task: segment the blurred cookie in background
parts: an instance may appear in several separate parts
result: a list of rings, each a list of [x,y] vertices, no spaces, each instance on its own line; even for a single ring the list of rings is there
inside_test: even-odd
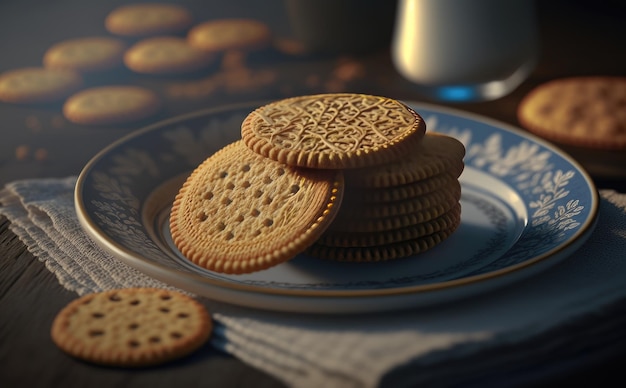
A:
[[[193,17],[190,11],[184,7],[176,4],[158,3],[147,3],[141,4],[131,4],[118,7],[108,14],[105,20],[105,26],[108,31],[113,34],[130,37],[144,37],[165,34],[173,34],[184,33],[193,23]]]
[[[602,76],[580,76],[556,79],[537,86],[524,97],[518,107],[517,114],[519,123],[531,132],[555,143],[576,158],[592,174],[603,177],[626,176],[626,137],[626,77]]]
[[[4,102],[25,104],[34,103],[38,104],[43,103],[51,103],[61,101],[78,90],[83,86],[83,80],[80,74],[74,71],[63,69],[51,69],[36,67],[29,67],[6,71],[0,75],[0,101]]]
[[[43,63],[46,68],[74,70],[80,73],[89,73],[112,70],[121,66],[124,53],[126,49],[126,44],[119,39],[111,37],[86,37],[82,38],[70,39],[52,45],[44,54]]]
[[[157,75],[182,74],[197,71],[207,67],[215,62],[215,55],[190,46],[184,38],[173,37],[169,36],[160,36],[162,37],[147,38],[138,42],[127,50],[124,56],[124,62],[130,70],[140,73]]]
[[[518,111],[518,117],[521,124],[531,131],[541,136],[561,143],[592,148],[611,149],[626,149],[626,77],[601,77],[575,77],[559,79],[540,85],[529,93],[521,102]]]
[[[229,50],[233,50],[254,51],[264,49],[270,46],[272,34],[269,27],[263,22],[251,19],[221,19],[201,23],[192,27],[187,36],[189,44],[199,49],[211,52],[221,52]]]
[[[84,125],[112,125],[133,122],[147,118],[157,113],[161,106],[160,98],[152,91],[143,87],[115,85],[109,86],[90,88],[75,94],[68,98],[63,107],[63,114],[71,122]]]

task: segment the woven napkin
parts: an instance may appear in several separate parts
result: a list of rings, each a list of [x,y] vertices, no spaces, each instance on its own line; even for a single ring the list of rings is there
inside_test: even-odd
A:
[[[359,316],[331,316],[301,315],[252,310],[205,300],[212,312],[216,327],[211,344],[295,387],[372,387],[381,385],[406,386],[422,383],[434,386],[474,382],[496,370],[507,375],[510,384],[517,370],[528,376],[529,365],[538,371],[546,353],[565,354],[575,346],[555,334],[598,313],[611,304],[626,299],[626,194],[603,190],[601,194],[599,224],[587,242],[569,258],[539,275],[489,294],[439,306],[411,311]],[[73,197],[75,176],[62,179],[28,180],[9,183],[0,193],[0,212],[10,220],[12,230],[28,248],[58,279],[61,285],[79,295],[114,288],[140,286],[168,287],[110,256],[84,234],[75,215]],[[600,344],[622,327],[608,323],[590,330],[594,335],[578,337],[576,346],[593,346],[594,341]]]

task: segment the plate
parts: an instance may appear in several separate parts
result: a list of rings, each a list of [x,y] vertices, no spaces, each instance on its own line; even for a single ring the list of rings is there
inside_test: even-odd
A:
[[[303,254],[273,268],[247,275],[224,275],[203,269],[186,260],[173,245],[168,229],[168,215],[173,198],[187,175],[207,157],[225,145],[240,138],[240,123],[249,112],[264,103],[259,102],[205,110],[150,126],[124,137],[100,152],[85,166],[78,179],[75,191],[76,209],[82,227],[95,241],[116,258],[159,280],[216,301],[269,310],[315,313],[359,313],[430,306],[494,290],[540,272],[566,258],[584,242],[594,228],[598,210],[597,192],[589,176],[579,164],[566,154],[543,140],[508,125],[465,112],[428,104],[408,103],[426,120],[428,130],[452,135],[466,145],[465,169],[460,178],[462,189],[462,213],[460,226],[452,236],[436,247],[415,257],[379,263],[344,263],[321,260]]]

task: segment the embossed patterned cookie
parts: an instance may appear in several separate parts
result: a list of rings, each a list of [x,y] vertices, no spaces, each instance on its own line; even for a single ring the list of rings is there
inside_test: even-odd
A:
[[[220,19],[201,23],[193,27],[188,33],[187,38],[190,45],[199,49],[215,53],[230,50],[237,50],[250,51],[259,50],[267,47],[271,42],[271,32],[268,26],[264,23],[260,21],[252,19]]]
[[[126,123],[146,118],[156,113],[161,105],[160,100],[155,93],[147,89],[135,86],[103,86],[84,90],[70,97],[63,106],[63,113],[68,120],[78,124],[93,125],[106,125]]]
[[[268,268],[289,260],[315,242],[332,221],[338,211],[343,191],[343,178],[341,170],[317,170],[292,167],[270,160],[251,151],[240,141],[235,141],[208,158],[192,172],[177,194],[170,214],[170,229],[174,243],[185,257],[200,266],[216,272],[237,274],[254,272]]]
[[[155,37],[145,39],[138,42],[127,50],[124,56],[124,62],[128,68],[138,73],[153,74],[178,74],[196,71],[206,67],[215,60],[215,55],[195,48],[189,45],[185,39],[174,37]]]
[[[179,33],[184,31],[191,26],[193,22],[193,18],[190,12],[185,7],[175,4],[146,3],[141,5],[140,3],[120,6],[108,14],[105,20],[105,26],[108,31],[117,35],[136,37],[141,37]]]
[[[82,73],[89,73],[109,70],[122,66],[122,59],[126,46],[121,40],[109,37],[88,37],[66,40],[53,45],[45,52],[43,60],[44,66],[48,68],[73,70]]]
[[[589,77],[573,77],[554,80],[540,85],[534,89],[523,99],[518,107],[518,118],[521,125],[534,133],[547,139],[569,145],[608,150],[626,150],[626,77],[591,76]]]
[[[70,355],[93,363],[111,366],[128,367],[140,367],[156,365],[188,355],[203,345],[211,335],[212,325],[210,315],[204,306],[194,299],[181,293],[169,290],[149,288],[129,288],[89,294],[77,299],[70,303],[58,313],[52,324],[51,335],[53,342],[62,350]]]
[[[413,110],[396,100],[384,97],[347,93],[345,94],[325,94],[296,97],[274,102],[256,109],[245,118],[241,128],[242,139],[248,147],[260,155],[285,164],[313,168],[341,169],[371,166],[391,162],[413,150],[420,142],[425,132],[425,124],[422,118]]]
[[[50,103],[62,100],[82,87],[83,83],[83,79],[79,74],[73,71],[62,69],[51,69],[30,67],[17,69],[0,74],[0,101],[15,103]]]

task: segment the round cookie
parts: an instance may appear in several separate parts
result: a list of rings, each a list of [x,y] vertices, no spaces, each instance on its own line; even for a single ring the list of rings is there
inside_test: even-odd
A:
[[[147,89],[135,86],[103,86],[84,90],[68,98],[63,107],[63,114],[70,121],[78,124],[93,125],[106,125],[127,123],[146,118],[156,113],[161,105],[160,100],[155,93]]]
[[[328,246],[318,243],[315,244],[308,249],[307,253],[318,258],[332,260],[352,262],[375,262],[393,260],[420,254],[438,245],[451,235],[456,229],[456,227],[452,227],[431,234],[400,242],[381,245],[362,247],[346,247]]]
[[[315,242],[333,220],[339,208],[343,191],[343,178],[341,170],[319,170],[295,168],[272,161],[252,152],[239,140],[225,147],[208,158],[192,172],[179,191],[172,206],[170,218],[170,228],[173,241],[182,254],[195,264],[215,272],[237,274],[254,272],[271,267],[291,259]]]
[[[80,74],[73,71],[60,69],[51,69],[30,67],[13,70],[0,74],[0,101],[15,103],[48,103],[60,101],[75,92],[83,86],[83,80]]]
[[[572,77],[553,80],[540,85],[527,94],[519,104],[517,113],[520,124],[532,132],[546,139],[569,145],[609,150],[626,150],[626,77],[590,76],[588,77]]]
[[[349,218],[354,217],[359,219],[364,218],[380,218],[391,217],[418,212],[427,209],[432,206],[445,202],[450,199],[459,200],[461,193],[461,186],[458,180],[454,180],[448,185],[437,190],[414,197],[393,201],[384,201],[380,202],[374,201],[366,201],[361,198],[356,199],[352,197],[350,202],[345,194],[343,204],[338,217],[343,218]]]
[[[290,98],[274,102],[261,107],[250,113],[244,120],[241,127],[242,138],[248,147],[260,155],[289,165],[313,168],[342,169],[371,166],[391,162],[411,151],[420,143],[425,132],[425,124],[422,118],[410,108],[396,100],[388,98],[361,94],[341,93],[312,95]]]
[[[430,132],[425,135],[420,143],[414,147],[405,157],[370,168],[348,170],[345,175],[346,185],[350,187],[385,188],[409,184],[423,180],[442,173],[448,173],[457,177],[461,174],[464,168],[463,158],[465,154],[465,146],[458,140],[449,136]]]
[[[193,24],[193,16],[185,7],[175,4],[147,3],[143,4],[132,4],[120,6],[108,14],[105,20],[105,27],[110,33],[123,36],[136,37],[141,37],[179,33],[183,32]]]
[[[444,189],[441,196],[432,196],[428,202],[428,206],[415,205],[415,209],[389,216],[379,216],[370,211],[369,212],[363,211],[359,212],[357,207],[351,209],[343,207],[337,215],[334,221],[328,228],[329,231],[336,232],[355,233],[368,232],[378,232],[391,230],[411,226],[429,221],[446,213],[459,203],[461,195],[461,190],[456,191],[452,190],[449,192]],[[418,197],[415,201],[419,201]]]
[[[265,23],[251,19],[222,19],[204,22],[195,26],[188,32],[187,38],[190,44],[196,48],[211,52],[220,52],[228,50],[241,50],[250,51],[263,49],[270,45],[271,41],[271,32],[269,28]]]
[[[404,200],[427,194],[447,186],[455,185],[458,181],[458,176],[455,174],[444,172],[425,179],[406,184],[394,186],[378,188],[369,188],[346,186],[344,197],[344,202],[360,201],[365,202],[374,202],[378,203],[398,201]]]
[[[197,49],[189,45],[185,39],[174,37],[155,37],[153,38],[147,38],[138,42],[128,49],[124,55],[124,62],[127,67],[132,70],[139,73],[162,75],[165,74],[178,74],[196,71],[206,67],[215,60],[215,56],[209,53]]]
[[[89,73],[110,70],[122,66],[122,59],[126,46],[121,40],[109,37],[88,37],[82,38],[72,39],[60,42],[50,47],[45,53],[43,59],[43,63],[46,68],[73,70],[82,73]]]
[[[398,242],[412,240],[444,230],[457,227],[461,221],[461,204],[459,203],[450,210],[440,216],[424,222],[389,230],[385,230],[370,232],[343,232],[327,230],[320,238],[317,242],[319,245],[342,247],[368,247],[385,245]]]
[[[89,294],[72,301],[57,314],[51,328],[51,336],[54,343],[62,350],[72,356],[93,363],[111,366],[126,367],[141,367],[155,365],[183,357],[198,349],[207,341],[211,334],[212,326],[211,318],[205,307],[194,299],[181,293],[162,289],[144,288],[129,288]]]

